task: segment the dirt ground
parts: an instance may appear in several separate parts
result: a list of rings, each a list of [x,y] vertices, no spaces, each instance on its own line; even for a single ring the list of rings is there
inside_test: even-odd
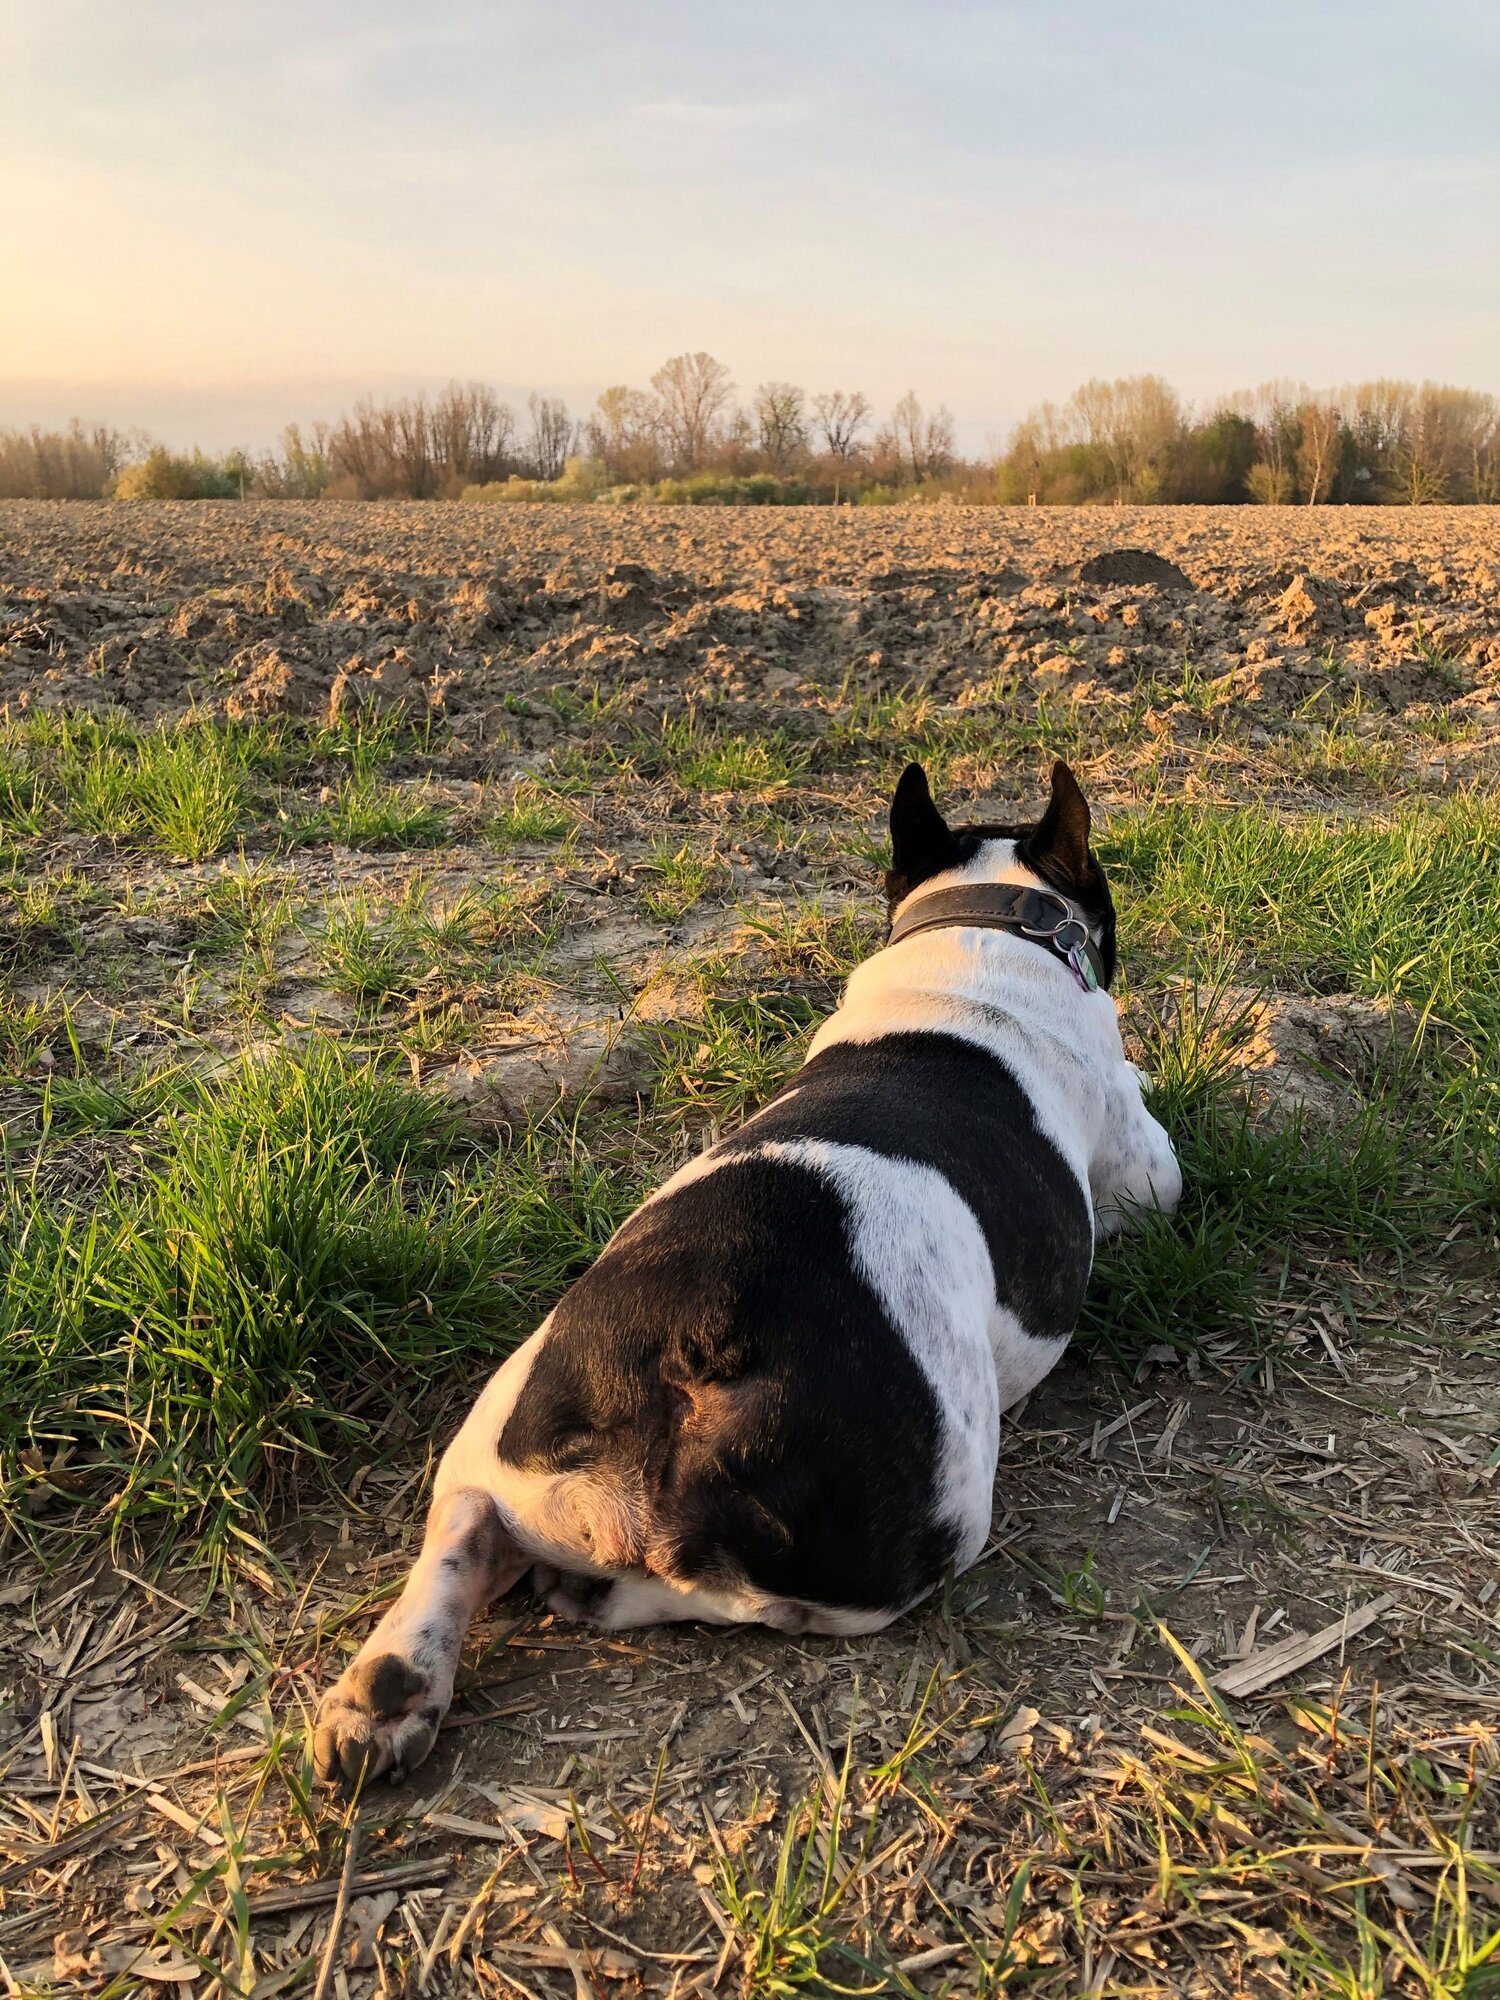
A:
[[[283,1512],[210,1600],[189,1561],[76,1519],[34,1548],[12,1533],[0,1577],[0,1971],[11,1992],[697,1994],[827,1992],[1268,1995],[1489,1992],[1471,1940],[1500,1934],[1500,1450],[1500,1293],[1491,1262],[1336,1258],[1289,1300],[1272,1340],[1152,1348],[1126,1368],[1076,1352],[1006,1425],[990,1548],[943,1596],[871,1641],[678,1628],[601,1638],[507,1600],[476,1631],[438,1751],[413,1777],[348,1809],[305,1793],[303,1719],[410,1560],[431,1460],[469,1393],[456,1384],[412,1426],[399,1383],[376,1452]],[[423,846],[279,845],[271,821],[241,843],[300,909],[497,884],[550,900],[557,928],[545,975],[502,995],[425,972],[371,1013],[293,925],[254,986],[199,958],[179,910],[223,871],[62,831],[33,864],[89,880],[85,950],[16,974],[18,1001],[43,1010],[64,990],[84,1044],[226,1053],[309,1027],[382,1037],[485,1134],[549,1109],[642,1108],[642,1146],[666,1168],[710,1129],[688,1110],[652,1122],[649,1055],[661,1030],[692,1038],[705,1003],[688,970],[719,955],[741,991],[788,983],[774,923],[813,904],[879,942],[874,846],[897,732],[916,720],[951,744],[944,778],[967,805],[1036,798],[1050,744],[1066,748],[1103,814],[1169,799],[1378,813],[1391,797],[1439,798],[1500,776],[1500,509],[768,510],[18,503],[0,507],[0,709],[335,724],[363,716],[426,726],[391,762],[388,782],[441,815],[442,837]],[[1345,994],[1270,993],[1246,1065],[1315,1118],[1391,1013]],[[685,714],[813,750],[746,809],[735,787],[617,761]],[[555,783],[572,821],[562,844],[487,837],[488,802]],[[998,691],[1029,720],[1001,751],[967,733]],[[793,985],[826,1006],[837,984],[801,947]],[[0,1115],[29,1117],[23,1077],[0,1091]],[[689,852],[707,871],[689,896],[669,871]]]
[[[196,706],[233,715],[318,711],[334,704],[403,701],[440,709],[458,731],[488,743],[514,729],[515,667],[537,681],[623,680],[641,701],[787,702],[856,674],[862,683],[959,692],[1003,667],[1041,676],[1060,691],[1091,680],[1107,691],[1190,661],[1208,679],[1232,672],[1236,701],[1282,707],[1333,645],[1347,674],[1388,712],[1455,692],[1445,661],[1473,670],[1464,705],[1492,708],[1500,675],[1500,530],[1495,509],[684,509],[157,503],[73,507],[8,502],[0,532],[0,701],[56,706],[111,703],[144,717]]]

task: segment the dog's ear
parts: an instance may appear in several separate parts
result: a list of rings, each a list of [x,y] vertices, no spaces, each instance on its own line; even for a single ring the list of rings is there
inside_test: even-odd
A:
[[[892,862],[885,881],[892,908],[919,883],[957,862],[957,844],[951,831],[931,799],[925,772],[920,764],[912,762],[904,769],[893,796],[890,814]]]
[[[1091,822],[1089,806],[1068,763],[1058,759],[1052,769],[1050,802],[1042,819],[1023,844],[1025,861],[1047,880],[1064,889],[1082,890],[1097,873],[1089,845]]]

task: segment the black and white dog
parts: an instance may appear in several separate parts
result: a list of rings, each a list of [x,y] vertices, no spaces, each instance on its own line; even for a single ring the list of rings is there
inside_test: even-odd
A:
[[[796,1077],[753,1118],[674,1175],[625,1224],[537,1330],[494,1374],[441,1461],[421,1555],[401,1595],[320,1705],[314,1737],[319,1775],[349,1779],[417,1764],[432,1748],[470,1619],[529,1572],[554,1611],[612,1629],[678,1619],[763,1623],[787,1632],[868,1633],[884,1626],[983,1550],[990,1522],[1001,1413],[1040,1381],[1063,1353],[1080,1308],[1095,1243],[1148,1203],[1170,1210],[1182,1191],[1179,1165],[1122,1049],[1114,1002],[1115,918],[1109,890],[1089,847],[1090,813],[1071,771],[1056,764],[1048,810],[1037,825],[948,827],[915,764],[904,771],[891,807],[890,942],[856,970]]]

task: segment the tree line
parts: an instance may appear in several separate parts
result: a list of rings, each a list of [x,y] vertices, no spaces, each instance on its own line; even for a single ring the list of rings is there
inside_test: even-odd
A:
[[[1319,392],[1283,379],[1225,396],[1199,418],[1184,409],[1175,391],[1158,375],[1089,381],[1062,404],[1042,403],[1018,425],[996,469],[997,500],[1062,504],[1106,501],[1286,504],[1500,502],[1500,399],[1486,392],[1440,384],[1379,380]]]
[[[1480,390],[1383,380],[1323,392],[1281,380],[1223,397],[1196,414],[1159,375],[1088,381],[1063,402],[1037,405],[1015,428],[1004,449],[965,460],[956,450],[954,417],[907,392],[883,419],[860,390],[807,391],[785,380],[764,381],[743,402],[724,363],[702,351],[669,358],[643,389],[613,384],[581,419],[561,399],[533,393],[520,413],[483,383],[451,383],[438,394],[362,401],[332,422],[287,426],[273,451],[183,454],[105,426],[0,431],[0,498],[350,498],[828,503],[947,498],[977,504],[1195,503],[1274,504],[1500,502],[1500,400]]]

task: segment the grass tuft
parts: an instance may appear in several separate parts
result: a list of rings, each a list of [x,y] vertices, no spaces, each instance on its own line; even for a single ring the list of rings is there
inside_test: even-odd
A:
[[[373,850],[427,848],[441,844],[451,836],[451,815],[422,793],[390,783],[369,770],[357,769],[331,789],[314,811],[289,818],[283,833],[295,844],[325,841],[351,848]]]
[[[660,922],[674,922],[691,910],[710,890],[724,881],[726,872],[712,855],[699,852],[692,843],[676,843],[658,836],[644,865],[649,883],[642,894],[642,905],[649,915]]]
[[[242,732],[199,721],[142,732],[88,717],[61,721],[50,760],[69,824],[79,831],[154,850],[181,861],[202,861],[221,851],[240,828],[250,800],[248,743]]]
[[[555,843],[565,840],[578,829],[579,815],[558,790],[533,780],[523,780],[517,784],[502,804],[489,816],[484,829],[486,837],[502,851],[527,843]]]
[[[685,714],[663,717],[657,736],[639,736],[636,745],[637,763],[649,774],[669,777],[688,792],[711,794],[729,792],[764,796],[788,789],[807,768],[811,746],[793,742],[781,728],[752,734],[707,726],[698,712],[690,709]]]

